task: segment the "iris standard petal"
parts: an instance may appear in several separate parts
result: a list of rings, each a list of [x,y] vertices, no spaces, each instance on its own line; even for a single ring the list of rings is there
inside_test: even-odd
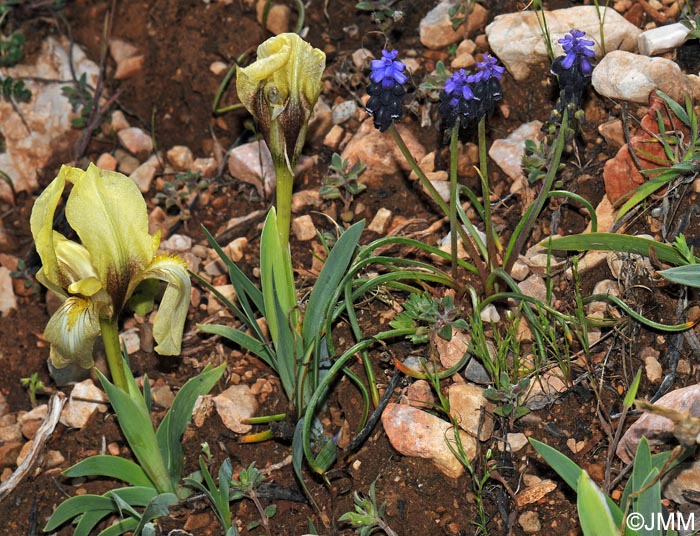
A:
[[[63,287],[66,283],[60,273],[54,243],[53,223],[55,212],[65,186],[65,179],[64,166],[58,176],[46,188],[35,201],[30,218],[30,225],[36,248],[42,263],[42,272],[47,281],[58,287]]]
[[[92,300],[76,297],[70,297],[64,301],[61,306],[48,321],[43,337],[51,343],[50,359],[56,368],[62,368],[72,363],[76,363],[83,368],[89,368],[93,366],[93,351],[94,341],[100,333],[99,315]]]
[[[65,177],[75,184],[66,205],[66,214],[68,222],[77,233],[89,254],[100,281],[112,299],[115,314],[119,312],[127,298],[131,281],[148,266],[154,255],[154,241],[148,231],[148,221],[147,210],[143,196],[134,182],[123,174],[102,170],[91,164],[85,172],[78,170]]]
[[[187,316],[190,300],[191,282],[185,264],[178,257],[162,256],[154,259],[152,263],[142,274],[142,280],[155,278],[168,283],[160,304],[153,328],[153,334],[158,345],[155,349],[160,355],[176,355],[180,353],[184,323]]]

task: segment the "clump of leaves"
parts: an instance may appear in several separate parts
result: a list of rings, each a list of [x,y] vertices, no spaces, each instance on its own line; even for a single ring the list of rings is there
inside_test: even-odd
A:
[[[483,392],[484,397],[491,401],[501,404],[493,411],[499,416],[510,419],[514,421],[527,414],[530,410],[522,402],[530,384],[530,379],[526,377],[521,379],[515,383],[511,383],[508,374],[502,371],[498,384],[498,388],[490,387]]]
[[[5,67],[9,67],[15,65],[20,62],[23,57],[24,51],[25,36],[21,33],[15,32],[8,36],[0,35],[0,66]]]
[[[201,173],[197,172],[187,171],[175,174],[172,180],[164,182],[162,191],[157,193],[154,198],[155,203],[162,206],[166,211],[175,207],[178,211],[178,216],[183,222],[189,220],[191,216],[191,204],[193,196],[209,187],[209,181],[201,176]]]
[[[94,105],[94,98],[93,94],[90,90],[85,73],[83,73],[74,86],[66,86],[62,87],[62,93],[68,100],[74,113],[80,112],[79,116],[72,119],[71,123],[74,128],[81,129],[86,128],[90,119],[90,115]]]
[[[31,90],[27,89],[23,80],[16,80],[8,76],[3,79],[0,87],[1,89],[2,97],[5,101],[12,102],[29,102],[32,96]]]
[[[453,30],[457,30],[465,21],[473,9],[474,0],[461,0],[451,5],[448,14],[450,18]]]
[[[690,6],[686,2],[686,5],[683,9],[680,22],[690,30],[689,34],[687,35],[687,39],[700,39],[700,13],[692,14]]]
[[[430,73],[426,75],[423,81],[418,88],[419,90],[427,93],[436,92],[435,99],[437,99],[437,94],[443,89],[446,82],[450,77],[451,75],[442,61],[438,61],[435,66],[435,69]]]
[[[452,328],[468,329],[468,324],[464,319],[458,318],[461,309],[455,306],[453,297],[449,294],[439,299],[432,296],[428,293],[411,294],[404,304],[404,311],[389,323],[394,329],[417,328],[416,333],[408,338],[415,344],[428,343],[433,333],[448,341],[452,339]]]
[[[340,218],[347,222],[352,221],[353,215],[350,209],[350,205],[353,201],[354,197],[366,189],[366,185],[357,181],[359,177],[365,170],[366,166],[359,161],[350,166],[349,159],[342,159],[338,153],[333,153],[332,160],[329,169],[328,175],[323,177],[323,184],[320,189],[319,193],[322,198],[328,200],[332,200],[341,199],[344,205],[344,210]]]
[[[365,496],[357,492],[354,493],[355,512],[347,512],[340,517],[339,521],[346,521],[356,528],[356,533],[360,536],[369,536],[381,530],[388,536],[397,536],[396,534],[384,520],[386,505],[386,501],[377,506],[375,488],[376,480],[370,485],[369,492],[369,496]]]
[[[537,142],[529,139],[525,141],[525,151],[522,160],[522,166],[527,174],[528,181],[532,184],[540,180],[544,179],[547,173],[550,160],[550,148],[548,143],[544,140]],[[565,164],[559,163],[558,168],[559,172],[565,168]]]
[[[234,493],[240,494],[237,498],[234,494],[234,500],[241,496],[250,499],[255,505],[258,511],[260,517],[260,521],[254,521],[248,524],[246,528],[250,531],[259,526],[262,525],[267,535],[271,535],[269,523],[270,518],[275,515],[277,508],[275,504],[271,504],[264,508],[257,491],[263,481],[263,476],[255,466],[255,461],[246,468],[242,469],[238,477],[231,480],[231,488]]]
[[[372,20],[384,31],[388,30],[393,24],[401,21],[404,15],[403,11],[394,8],[393,6],[397,0],[371,0],[358,2],[355,6],[357,10],[370,12]]]

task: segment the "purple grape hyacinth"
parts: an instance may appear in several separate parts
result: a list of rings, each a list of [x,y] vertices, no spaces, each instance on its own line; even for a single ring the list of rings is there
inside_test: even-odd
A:
[[[453,128],[459,117],[462,126],[466,126],[470,121],[479,119],[493,113],[497,101],[502,98],[502,90],[500,81],[506,69],[497,64],[497,59],[489,54],[484,54],[482,61],[475,63],[478,71],[472,74],[467,74],[465,70],[461,69],[452,75],[445,84],[440,97],[441,102],[439,110],[444,119],[447,128]]]
[[[595,54],[591,47],[595,45],[594,41],[587,39],[583,39],[585,32],[573,28],[571,31],[562,38],[558,40],[566,54],[561,63],[562,68],[569,70],[577,62],[582,74],[589,75],[592,70],[591,64],[589,58],[593,58]]]
[[[499,81],[501,80],[504,72],[505,72],[505,68],[497,64],[498,60],[489,54],[484,54],[481,62],[476,62],[475,66],[478,70],[476,73],[470,76],[470,82],[475,83],[487,80],[491,78],[495,78]]]
[[[398,54],[398,50],[382,50],[382,58],[371,62],[370,83],[366,91],[370,97],[365,108],[368,114],[373,116],[375,127],[382,132],[386,131],[394,121],[401,118],[403,114],[402,103],[406,91],[404,85],[409,78],[404,74],[405,66],[401,61],[396,60]]]
[[[382,58],[371,62],[371,68],[370,79],[375,83],[381,82],[383,87],[391,87],[394,83],[405,84],[407,80],[407,76],[403,72],[405,69],[405,64],[396,60],[398,54],[397,50],[388,51],[383,49],[382,54]]]

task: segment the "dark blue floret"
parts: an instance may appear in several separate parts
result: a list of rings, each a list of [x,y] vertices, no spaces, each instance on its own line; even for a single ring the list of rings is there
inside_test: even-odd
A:
[[[466,126],[470,121],[474,121],[491,114],[495,110],[496,102],[502,99],[502,89],[500,81],[505,69],[497,64],[497,59],[485,53],[482,61],[476,63],[477,72],[469,75],[462,69],[455,73],[445,84],[444,89],[441,93],[439,110],[448,129],[454,127],[459,117],[461,126]]]
[[[383,50],[381,59],[371,61],[370,83],[366,91],[370,97],[366,105],[366,111],[373,116],[375,127],[383,132],[387,130],[395,120],[400,119],[403,114],[402,101],[406,91],[403,85],[407,80],[407,76],[403,73],[405,66],[402,62],[395,60],[398,54],[396,50],[389,51]]]
[[[566,55],[557,57],[552,63],[551,72],[557,76],[560,88],[560,98],[556,106],[557,110],[561,112],[571,104],[577,110],[580,106],[583,93],[590,82],[592,69],[589,59],[594,57],[594,52],[591,48],[595,43],[591,40],[583,39],[585,33],[579,30],[573,29],[566,36],[558,41],[562,46]]]

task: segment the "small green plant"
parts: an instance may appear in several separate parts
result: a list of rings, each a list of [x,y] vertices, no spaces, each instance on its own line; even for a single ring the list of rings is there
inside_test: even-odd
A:
[[[689,34],[687,35],[687,39],[700,39],[700,11],[693,14],[693,10],[690,4],[689,0],[686,0],[682,10],[680,22],[690,30]]]
[[[73,535],[87,536],[100,521],[111,515],[122,516],[110,529],[115,536],[130,531],[138,533],[148,521],[167,512],[167,506],[173,505],[190,492],[180,484],[183,462],[182,436],[191,418],[193,408],[198,397],[209,392],[224,372],[225,364],[213,369],[208,367],[201,373],[187,382],[177,394],[172,405],[155,431],[151,421],[151,396],[148,378],[144,376],[143,393],[138,387],[128,366],[125,366],[127,391],[117,387],[98,371],[97,373],[115,411],[122,431],[138,463],[117,456],[105,455],[91,456],[63,472],[66,477],[102,476],[126,482],[130,486],[112,490],[101,496],[86,494],[73,497],[61,503],[51,516],[44,530],[51,531],[71,520],[76,524]],[[135,507],[146,507],[140,515]],[[126,354],[121,357],[126,361]]]
[[[368,497],[356,491],[354,493],[354,498],[355,512],[347,512],[338,519],[339,522],[348,522],[356,529],[356,533],[360,536],[369,536],[382,530],[388,536],[397,536],[397,533],[391,529],[384,519],[386,506],[386,501],[377,506],[375,487],[376,485],[376,480],[370,485]]]
[[[30,400],[32,407],[36,407],[37,404],[36,393],[44,391],[45,387],[44,383],[40,380],[37,372],[35,372],[29,377],[20,379],[20,382],[23,387],[27,389]]]
[[[83,73],[73,86],[62,86],[62,94],[68,99],[74,113],[80,112],[80,115],[72,119],[71,123],[74,128],[82,129],[87,127],[94,109],[94,95],[89,86],[86,78],[87,74]],[[102,115],[102,121],[106,120],[106,115]]]
[[[185,222],[191,218],[191,207],[193,196],[207,189],[210,184],[208,180],[201,177],[201,173],[197,172],[186,171],[184,172],[176,173],[172,179],[164,181],[162,191],[157,193],[154,198],[155,203],[162,206],[167,211],[174,208],[177,209],[177,213],[180,220]]]
[[[507,372],[503,372],[498,383],[498,388],[490,387],[484,391],[483,396],[488,399],[499,404],[494,413],[509,420],[514,421],[529,413],[530,410],[524,405],[523,401],[530,385],[530,379],[527,377],[523,378],[516,383],[511,383],[510,378]]]
[[[4,35],[0,35],[0,66],[5,67],[14,66],[22,60],[24,53],[25,36],[19,32],[14,32],[8,36]]]
[[[233,479],[231,485],[233,491],[243,497],[250,499],[255,505],[260,517],[260,521],[251,522],[246,526],[248,531],[252,530],[261,524],[267,535],[271,535],[269,520],[275,515],[277,507],[274,503],[264,508],[259,496],[257,490],[263,481],[263,477],[255,466],[255,461],[246,468],[242,469],[238,477]]]
[[[448,12],[453,30],[457,30],[467,19],[473,9],[475,0],[459,0],[452,4]]]
[[[394,24],[401,21],[404,16],[404,12],[393,7],[397,0],[368,0],[359,2],[355,6],[357,10],[363,11],[371,13],[371,18],[379,27],[382,31],[386,31]]]
[[[31,91],[27,89],[23,80],[16,80],[8,76],[3,78],[0,86],[2,94],[2,98],[6,101],[11,102],[21,102],[26,103],[31,99],[32,95]]]
[[[340,218],[345,222],[351,222],[354,215],[350,209],[353,198],[368,188],[365,184],[358,182],[359,177],[365,171],[366,166],[360,162],[355,162],[351,167],[348,159],[342,159],[338,153],[333,153],[328,174],[323,177],[323,183],[319,192],[321,198],[328,200],[341,199],[345,208]]]
[[[466,321],[459,316],[462,310],[455,305],[453,296],[448,294],[441,298],[436,298],[428,293],[417,293],[410,295],[403,305],[404,309],[399,315],[390,322],[391,327],[398,329],[414,328],[416,332],[408,337],[414,344],[423,344],[429,342],[436,335],[446,340],[451,340],[453,328],[465,330],[469,327]]]
[[[489,536],[488,528],[489,516],[485,509],[483,500],[485,487],[489,480],[494,469],[495,460],[492,460],[493,456],[492,450],[488,449],[485,454],[483,462],[484,466],[483,473],[479,476],[474,465],[470,460],[465,450],[461,440],[461,436],[457,422],[453,422],[454,438],[454,443],[448,440],[447,444],[452,452],[469,473],[471,477],[474,494],[477,510],[478,519],[471,522],[477,529],[476,536]]]
[[[700,173],[700,135],[698,129],[698,117],[690,97],[686,95],[684,107],[661,91],[657,89],[656,94],[663,99],[668,108],[671,130],[667,129],[664,119],[660,111],[656,110],[659,133],[648,142],[660,144],[664,152],[665,160],[660,160],[645,152],[639,152],[648,160],[657,162],[661,167],[640,171],[650,178],[624,198],[624,204],[620,207],[616,220],[619,221],[632,210],[640,207],[645,200],[663,187],[668,187],[668,191],[663,198],[674,195],[680,185],[687,184],[693,181]],[[677,127],[675,118],[682,123],[683,127]],[[684,128],[689,132],[686,136],[680,128]]]

